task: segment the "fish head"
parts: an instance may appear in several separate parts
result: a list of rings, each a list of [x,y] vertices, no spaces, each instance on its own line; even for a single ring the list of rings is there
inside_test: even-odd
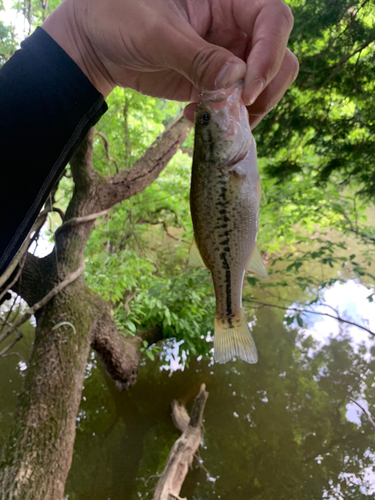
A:
[[[204,161],[213,164],[218,167],[226,167],[236,163],[246,156],[250,148],[253,141],[249,123],[248,112],[241,99],[243,83],[239,83],[229,88],[212,91],[206,91],[201,93],[201,99],[197,106],[195,117],[195,149],[199,149],[199,154]]]

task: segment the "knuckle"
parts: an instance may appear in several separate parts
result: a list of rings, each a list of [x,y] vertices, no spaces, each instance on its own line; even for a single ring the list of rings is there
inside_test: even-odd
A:
[[[272,98],[273,97],[266,96],[268,97],[263,96],[262,98],[258,100],[258,102],[251,107],[251,115],[254,117],[263,117],[271,111],[273,107],[277,104],[277,100]]]
[[[205,47],[200,47],[196,52],[192,60],[191,69],[192,70],[191,74],[195,85],[204,90],[210,82],[210,79],[213,72],[212,70],[218,65],[218,52],[216,48],[207,46]]]

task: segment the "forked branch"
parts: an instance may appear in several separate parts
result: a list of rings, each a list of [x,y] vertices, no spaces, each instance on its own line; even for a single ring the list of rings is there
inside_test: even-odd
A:
[[[177,402],[173,402],[172,406],[173,416],[173,421],[178,428],[183,431],[181,436],[174,444],[169,455],[166,465],[157,484],[154,495],[153,500],[182,500],[179,496],[183,483],[189,468],[198,449],[202,438],[202,424],[203,414],[208,395],[205,389],[205,384],[202,384],[199,393],[195,399],[192,407],[190,419],[185,408]]]

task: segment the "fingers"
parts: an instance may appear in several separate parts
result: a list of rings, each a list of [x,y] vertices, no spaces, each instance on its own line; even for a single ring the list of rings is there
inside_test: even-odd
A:
[[[194,122],[194,117],[195,111],[197,107],[197,103],[195,102],[186,106],[184,110],[184,115],[186,119],[192,122]]]
[[[233,11],[237,23],[240,29],[247,33],[251,40],[250,53],[247,60],[247,69],[243,97],[245,105],[251,105],[277,74],[282,64],[288,40],[293,24],[293,16],[289,7],[281,0],[261,0],[255,3],[247,0],[234,0]]]
[[[210,43],[204,40],[188,25],[183,25],[178,29],[171,28],[173,33],[165,31],[164,39],[159,41],[159,47],[163,46],[163,51],[158,53],[163,54],[164,60],[164,64],[186,77],[193,85],[193,86],[201,91],[228,87],[245,77],[246,71],[246,63],[228,50],[222,47]]]
[[[253,104],[248,107],[251,128],[253,129],[261,120],[280,100],[286,91],[296,78],[298,74],[299,64],[295,55],[287,49],[280,68],[276,76],[260,95]]]
[[[248,107],[250,125],[253,130],[256,127],[262,119],[280,100],[286,91],[296,78],[298,74],[299,65],[296,57],[292,52],[287,49],[280,68],[276,76],[255,101],[254,104]],[[184,114],[187,119],[193,122],[194,120],[194,115],[197,103],[192,103],[187,106],[184,111]]]

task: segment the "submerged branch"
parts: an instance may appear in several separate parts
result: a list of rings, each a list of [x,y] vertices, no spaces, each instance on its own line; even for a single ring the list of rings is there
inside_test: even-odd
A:
[[[164,469],[157,484],[154,495],[153,500],[182,500],[179,496],[186,475],[200,444],[202,436],[202,424],[203,414],[208,395],[205,389],[205,384],[202,384],[199,393],[195,399],[192,407],[190,420],[186,410],[179,403],[173,402],[172,406],[173,416],[173,421],[178,428],[183,431],[181,436],[174,444],[171,450]]]

